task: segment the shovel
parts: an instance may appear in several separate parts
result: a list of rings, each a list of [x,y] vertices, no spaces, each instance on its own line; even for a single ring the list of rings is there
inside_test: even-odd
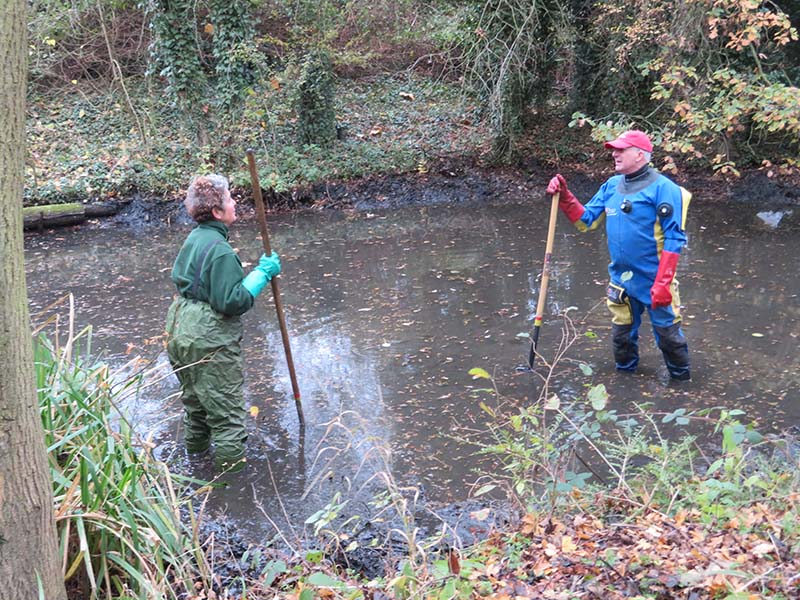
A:
[[[535,358],[538,351],[538,343],[545,305],[548,284],[550,276],[551,264],[551,258],[554,241],[558,209],[559,201],[559,194],[557,191],[552,197],[546,246],[541,282],[534,324],[534,328],[532,336],[527,368],[523,366],[519,370],[533,370]]]

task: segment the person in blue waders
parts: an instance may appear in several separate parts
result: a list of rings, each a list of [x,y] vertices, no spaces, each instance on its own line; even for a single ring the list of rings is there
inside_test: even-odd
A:
[[[231,196],[227,179],[220,175],[197,176],[189,185],[184,203],[189,215],[198,223],[186,239],[176,258],[171,275],[179,294],[168,309],[166,329],[168,334],[167,349],[171,364],[180,382],[184,409],[185,447],[189,454],[206,453],[213,441],[215,464],[219,469],[238,470],[244,467],[244,453],[247,436],[245,428],[246,414],[243,396],[242,325],[240,316],[251,308],[266,284],[282,270],[277,253],[261,256],[258,264],[246,277],[239,258],[228,241],[228,228],[236,219],[236,202]]]
[[[612,151],[616,174],[605,182],[588,203],[582,205],[570,191],[563,176],[558,174],[549,181],[547,194],[559,193],[559,208],[581,232],[595,228],[605,215],[608,247],[611,261],[608,268],[610,280],[607,290],[607,305],[612,315],[613,349],[616,367],[620,371],[635,372],[639,362],[638,333],[644,310],[648,312],[658,346],[662,352],[670,377],[675,380],[690,380],[688,343],[681,329],[680,301],[675,274],[682,247],[686,244],[685,223],[691,194],[651,167],[650,162],[653,146],[648,136],[642,131],[630,130],[604,145]]]

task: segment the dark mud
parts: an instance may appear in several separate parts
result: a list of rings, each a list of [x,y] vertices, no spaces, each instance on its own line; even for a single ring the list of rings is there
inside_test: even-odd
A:
[[[347,182],[323,183],[308,189],[278,194],[266,190],[264,195],[268,210],[282,212],[303,209],[352,209],[359,210],[390,209],[408,206],[434,206],[444,204],[459,204],[468,205],[517,200],[521,196],[544,197],[547,182],[554,171],[535,165],[532,170],[506,169],[481,170],[462,167],[441,170],[435,173],[382,176]],[[763,171],[750,171],[736,179],[726,180],[703,173],[686,174],[673,179],[706,201],[755,204],[771,209],[800,205],[800,181],[770,178]],[[108,221],[114,225],[133,228],[148,228],[161,225],[184,225],[192,223],[179,198],[154,200],[138,195],[132,197],[123,209]],[[564,172],[571,189],[584,202],[594,194],[602,180],[585,174]],[[254,209],[248,189],[235,189],[234,196],[239,203],[238,212],[242,221],[254,218]],[[613,174],[610,170],[605,175]]]
[[[473,205],[517,200],[520,196],[542,197],[548,180],[557,171],[532,160],[516,168],[484,168],[468,164],[441,166],[434,172],[379,176],[344,182],[327,182],[279,193],[264,189],[264,198],[268,212],[282,212],[311,209],[349,209],[362,210],[390,209],[412,206],[428,207],[446,204]],[[741,203],[759,205],[771,210],[800,205],[800,177],[775,178],[760,170],[745,171],[740,178],[726,179],[703,172],[685,173],[673,179],[697,195],[699,191],[706,201],[736,204]],[[136,231],[145,231],[154,227],[193,224],[182,204],[182,197],[152,198],[137,193],[128,198],[101,205],[113,205],[113,210],[87,211],[89,225],[114,226]],[[605,178],[614,174],[609,168],[595,170],[601,176],[590,176],[583,172],[562,171],[575,195],[584,202],[591,197]],[[244,222],[254,219],[255,211],[249,188],[233,189],[233,195],[238,203],[239,219]]]
[[[167,460],[172,472],[194,482],[190,487],[192,493],[198,494],[193,504],[195,512],[194,521],[200,523],[200,539],[204,545],[216,545],[214,571],[220,588],[236,591],[237,578],[257,580],[270,560],[297,558],[316,552],[330,562],[370,579],[397,572],[401,562],[411,554],[408,544],[409,537],[419,542],[433,540],[424,550],[431,556],[440,557],[450,548],[465,548],[487,538],[492,532],[506,530],[519,522],[520,512],[506,502],[489,499],[475,499],[446,503],[427,501],[423,486],[406,489],[403,494],[408,510],[402,515],[393,510],[381,511],[379,517],[363,497],[359,501],[358,526],[352,527],[354,511],[338,516],[326,529],[337,531],[339,537],[315,536],[303,527],[303,514],[285,514],[286,519],[264,513],[274,527],[271,533],[257,540],[241,529],[241,525],[224,512],[209,511],[202,498],[211,486],[219,488],[234,484],[238,474],[224,474],[209,482],[198,478],[198,473],[214,473],[212,457],[209,453],[189,458],[179,446],[170,457],[158,456],[158,460]],[[185,504],[183,518],[189,523],[190,518]],[[252,442],[248,442],[248,455],[252,449]]]

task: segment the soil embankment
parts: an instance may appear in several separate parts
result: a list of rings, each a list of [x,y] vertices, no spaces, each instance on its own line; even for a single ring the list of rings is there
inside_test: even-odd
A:
[[[265,198],[269,210],[279,212],[307,209],[354,209],[358,210],[391,209],[410,205],[429,206],[443,204],[462,204],[516,202],[521,198],[530,198],[532,203],[544,198],[547,179],[557,169],[532,165],[528,167],[490,169],[464,166],[439,168],[436,172],[379,176],[350,181],[322,183],[306,188],[277,194],[268,189]],[[693,193],[694,201],[727,203],[734,204],[745,203],[772,210],[800,205],[800,183],[792,178],[771,178],[763,171],[749,171],[739,178],[727,180],[700,172],[679,175],[673,178]],[[26,219],[26,229],[37,229],[73,225],[110,217],[108,223],[136,228],[190,222],[179,198],[155,199],[134,195],[123,201],[85,205],[78,219],[71,213],[65,218],[46,218],[44,210],[26,209],[31,213]],[[584,202],[592,196],[604,178],[612,174],[610,170],[590,174],[565,171],[571,190]],[[241,188],[233,191],[239,202],[239,218],[245,221],[255,217],[249,189]]]

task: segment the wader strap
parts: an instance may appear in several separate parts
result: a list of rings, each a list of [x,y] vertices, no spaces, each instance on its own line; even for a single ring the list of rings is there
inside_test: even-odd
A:
[[[197,292],[205,261],[207,255],[212,248],[223,240],[214,240],[205,247],[200,255],[198,268],[196,268],[190,293],[190,298],[197,299]]]

